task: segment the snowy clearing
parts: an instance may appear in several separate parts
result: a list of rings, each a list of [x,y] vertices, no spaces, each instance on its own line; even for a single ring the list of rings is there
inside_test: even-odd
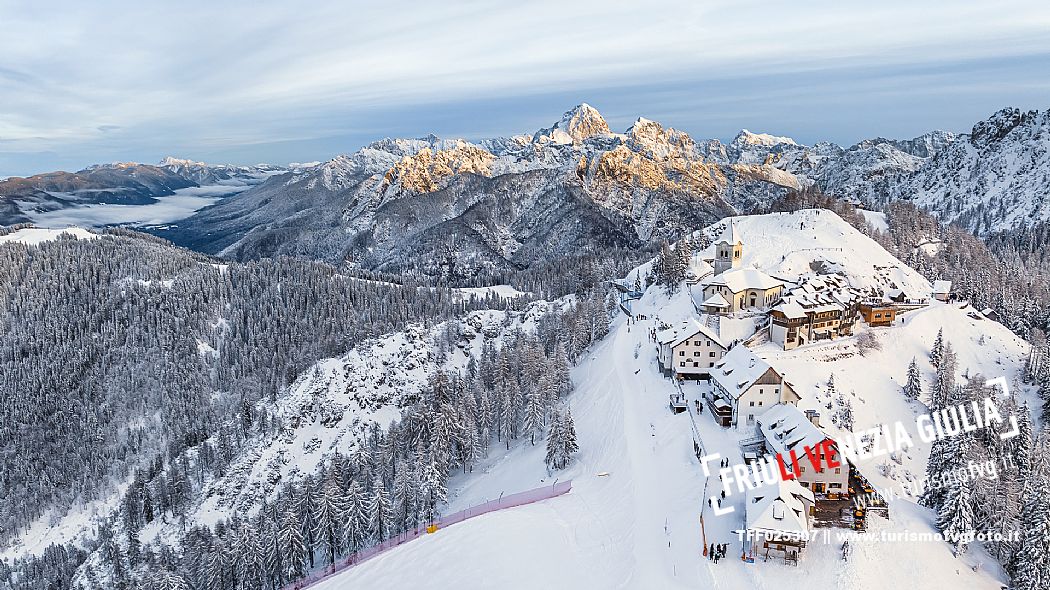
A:
[[[44,242],[52,241],[57,239],[63,235],[71,236],[79,239],[95,239],[100,236],[80,227],[69,227],[62,229],[32,228],[24,228],[5,235],[0,235],[0,244],[7,243],[16,242],[32,246],[38,245]]]

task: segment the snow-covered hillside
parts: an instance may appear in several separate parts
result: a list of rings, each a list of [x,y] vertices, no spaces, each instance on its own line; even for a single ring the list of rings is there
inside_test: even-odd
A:
[[[916,297],[928,297],[931,288],[929,282],[918,273],[888,253],[872,239],[862,234],[830,210],[810,209],[794,212],[729,218],[707,228],[703,233],[712,241],[717,240],[729,223],[733,223],[745,241],[741,266],[758,268],[775,277],[792,282],[805,273],[842,273],[848,277],[852,286],[866,290],[877,288],[883,290],[900,289]],[[707,254],[713,256],[713,246]]]
[[[457,482],[449,512],[514,491],[572,478],[572,493],[537,504],[482,516],[402,546],[316,586],[320,590],[354,587],[557,588],[752,588],[815,587],[847,590],[913,586],[921,580],[935,581],[938,587],[997,590],[1005,579],[993,560],[977,547],[957,559],[941,541],[886,541],[885,533],[934,533],[933,513],[906,499],[891,503],[892,519],[874,518],[865,534],[836,528],[812,541],[798,567],[758,560],[751,564],[733,558],[741,546],[732,532],[743,527],[743,505],[739,495],[727,500],[737,511],[722,517],[705,510],[703,532],[698,519],[707,489],[720,490],[717,476],[707,481],[693,452],[690,422],[693,418],[708,451],[740,460],[739,435],[716,426],[709,414],[672,414],[666,404],[678,387],[660,373],[649,331],[658,321],[692,315],[692,300],[684,288],[669,296],[660,287],[651,287],[633,309],[651,319],[631,323],[621,316],[610,335],[572,371],[577,390],[570,399],[582,448],[576,461],[564,472],[549,474],[542,465],[542,448],[525,445],[492,458],[482,471]],[[860,327],[858,335],[787,351],[766,343],[755,351],[790,378],[803,398],[800,407],[823,409],[828,400],[824,385],[833,374],[839,391],[852,398],[858,429],[896,420],[911,421],[921,407],[901,395],[905,369],[916,356],[928,377],[931,368],[924,360],[940,328],[958,353],[960,371],[1013,381],[1023,365],[1028,346],[996,322],[972,318],[964,305],[935,303],[929,307],[904,314],[904,322],[885,328]],[[865,285],[886,285],[887,280],[906,288],[930,288],[927,282],[828,212],[736,219],[745,247],[745,261],[773,274],[808,273],[810,260],[823,260]],[[892,485],[924,471],[928,447],[917,446],[889,471],[878,462],[857,465],[876,485]],[[729,544],[729,559],[716,564],[701,556],[703,541]],[[857,338],[870,331],[883,347],[861,354]],[[694,382],[683,387],[691,403],[708,387]],[[839,545],[848,538],[853,554],[843,562]]]
[[[1025,112],[1018,109],[1003,109],[988,119],[977,123],[969,134],[962,136],[941,152],[913,176],[905,180],[898,189],[899,197],[911,199],[946,222],[956,222],[979,235],[1025,225],[1038,220],[1050,220],[1050,206],[1046,198],[1050,185],[1050,110]]]
[[[265,499],[271,499],[284,484],[316,473],[321,465],[335,454],[352,455],[372,428],[384,429],[400,417],[402,408],[417,400],[432,375],[438,370],[463,371],[471,358],[478,360],[486,340],[499,347],[506,336],[520,330],[527,332],[534,330],[537,318],[551,308],[561,309],[567,301],[558,302],[536,301],[522,312],[486,310],[472,312],[458,323],[458,340],[444,352],[438,341],[446,335],[447,323],[429,327],[411,325],[403,331],[386,335],[359,345],[341,357],[322,360],[303,373],[276,404],[276,417],[285,427],[274,436],[254,440],[245,448],[223,477],[208,482],[199,503],[188,515],[189,522],[211,526],[236,514],[253,514]],[[143,531],[139,537],[144,541],[159,537],[172,541],[181,529],[158,521]]]

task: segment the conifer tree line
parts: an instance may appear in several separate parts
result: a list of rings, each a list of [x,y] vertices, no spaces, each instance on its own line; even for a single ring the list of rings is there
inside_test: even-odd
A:
[[[237,516],[214,527],[192,527],[177,547],[139,544],[137,532],[151,521],[145,518],[140,498],[153,498],[152,490],[163,490],[163,483],[178,480],[184,465],[197,472],[195,457],[169,465],[144,486],[148,491],[144,496],[134,484],[126,495],[119,519],[100,536],[99,549],[79,580],[81,588],[135,588],[152,583],[179,583],[178,588],[209,590],[277,589],[319,568],[329,568],[350,554],[435,521],[447,497],[447,477],[456,472],[468,472],[488,454],[491,445],[540,444],[545,436],[558,447],[552,469],[564,468],[579,447],[570,411],[562,402],[572,388],[567,340],[563,336],[586,324],[579,319],[602,305],[602,293],[591,293],[564,312],[550,311],[538,320],[536,334],[513,332],[501,348],[489,338],[464,372],[436,372],[418,401],[403,411],[401,420],[384,432],[375,426],[351,455],[336,454],[318,473],[284,485],[273,502],[266,502],[255,515],[245,518]],[[456,331],[452,328],[442,333],[452,340]],[[152,518],[163,518],[155,507]],[[166,518],[179,518],[178,510]],[[191,494],[198,484],[190,482]]]
[[[675,243],[673,247],[665,241],[661,243],[657,256],[653,262],[650,274],[647,278],[647,284],[660,284],[670,291],[682,283],[686,278],[694,250],[693,243],[687,236]]]
[[[1001,417],[1018,416],[1019,436],[1003,441],[994,427],[959,433],[936,441],[932,445],[926,473],[928,486],[920,502],[937,511],[937,527],[959,554],[967,548],[967,534],[999,534],[1003,539],[984,542],[986,547],[1013,578],[1013,588],[1028,590],[1045,588],[1050,579],[1046,574],[1050,566],[1050,514],[1047,499],[1050,488],[1050,430],[1036,438],[1027,402],[1018,403],[1014,396],[1003,397],[999,388],[984,386],[985,380],[980,374],[970,377],[964,385],[956,381],[958,362],[952,346],[942,332],[938,333],[930,354],[930,361],[937,371],[926,396],[915,382],[918,378],[914,358],[909,368],[905,395],[925,402],[931,412],[976,401],[983,407],[985,397],[995,400]],[[963,480],[948,478],[949,474],[963,471],[972,463],[980,465],[994,460],[998,470],[998,478],[978,476]]]
[[[539,317],[534,334],[517,334],[500,348],[489,342],[464,375],[438,375],[426,392],[387,433],[375,431],[352,457],[336,457],[319,474],[287,485],[267,507],[251,518],[222,523],[213,529],[193,529],[174,546],[140,545],[137,532],[154,522],[182,523],[207,482],[224,474],[249,439],[275,435],[283,426],[266,408],[314,360],[339,354],[366,337],[395,330],[409,322],[451,319],[494,301],[460,302],[443,288],[411,288],[372,278],[349,277],[324,264],[287,259],[228,265],[173,247],[158,239],[118,229],[109,237],[90,241],[61,239],[32,249],[16,244],[0,247],[0,303],[6,312],[0,355],[5,370],[0,378],[0,449],[4,449],[0,502],[6,535],[16,534],[51,506],[62,507],[109,492],[111,482],[131,479],[118,514],[87,547],[53,546],[40,556],[0,564],[0,588],[73,588],[73,572],[88,559],[81,587],[268,588],[308,569],[434,518],[445,499],[447,475],[456,470],[469,471],[491,444],[542,444],[569,388],[568,369],[591,343],[608,333],[609,319],[604,289],[583,290],[568,309]],[[250,540],[282,562],[264,571],[238,555],[256,553]],[[443,350],[450,350],[457,331],[452,320]],[[271,572],[259,581],[243,572]],[[310,551],[284,553],[302,542]],[[522,307],[526,301],[501,302],[504,307]]]

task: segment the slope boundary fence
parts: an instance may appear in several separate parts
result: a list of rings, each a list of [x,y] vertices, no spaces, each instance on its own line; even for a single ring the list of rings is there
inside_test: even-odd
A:
[[[345,571],[392,549],[431,533],[435,533],[444,528],[488,513],[529,504],[563,495],[571,490],[573,481],[569,480],[500,497],[496,499],[472,506],[458,512],[442,516],[429,524],[419,526],[374,546],[355,552],[336,563],[334,567],[317,571],[304,578],[285,586],[283,590],[298,590],[310,587],[334,575]]]

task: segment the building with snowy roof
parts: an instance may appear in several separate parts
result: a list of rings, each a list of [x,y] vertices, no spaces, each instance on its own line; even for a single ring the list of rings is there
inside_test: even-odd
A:
[[[743,258],[743,243],[735,221],[731,220],[722,234],[713,244],[714,256],[710,259],[713,276],[704,281],[701,300],[701,308],[708,313],[722,313],[738,311],[748,307],[767,307],[778,299],[785,283],[755,268],[741,267]]]
[[[782,557],[790,561],[796,561],[799,553],[806,546],[811,529],[810,519],[814,504],[814,495],[796,481],[788,480],[759,486],[746,492],[745,499],[745,521],[747,536],[751,541],[751,549],[753,556],[765,559],[772,557]]]
[[[943,280],[935,280],[933,284],[932,294],[934,299],[947,302],[950,298],[952,285],[951,281]]]
[[[801,398],[783,376],[745,346],[739,345],[730,350],[710,371],[712,386],[708,395],[708,404],[720,425],[727,427],[736,427],[742,430],[754,429],[756,416],[778,403],[796,405]]]
[[[674,375],[682,379],[707,379],[710,375],[710,371],[726,354],[728,347],[712,328],[695,320],[688,320],[681,325],[657,332],[656,336],[660,366],[666,375]]]
[[[865,295],[860,290],[853,288],[845,277],[838,275],[808,275],[801,278],[799,284],[780,300],[770,311],[769,333],[771,341],[779,344],[786,350],[811,342],[851,335],[858,315],[859,306]]]
[[[765,451],[771,455],[780,455],[790,471],[792,452],[797,459],[798,473],[795,480],[815,494],[835,494],[848,495],[849,465],[834,446],[834,441],[819,426],[819,414],[813,410],[801,411],[794,405],[779,404],[762,413],[757,419],[758,430],[764,440]]]
[[[713,313],[738,311],[746,308],[767,307],[779,299],[784,287],[784,282],[754,268],[737,268],[717,274],[705,283],[703,288],[704,310]]]

